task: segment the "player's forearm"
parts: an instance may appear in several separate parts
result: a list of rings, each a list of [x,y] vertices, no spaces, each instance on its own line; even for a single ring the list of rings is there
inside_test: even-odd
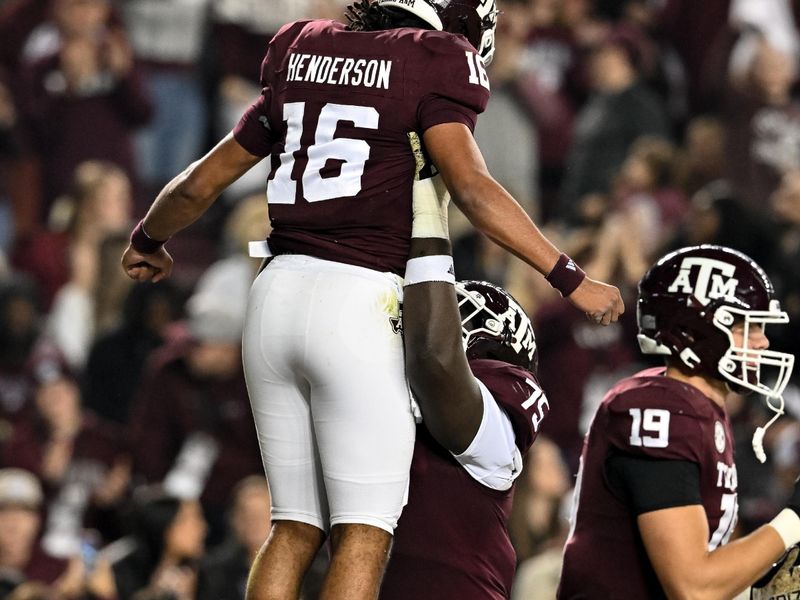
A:
[[[221,192],[210,186],[205,186],[198,182],[194,171],[197,162],[178,175],[163,188],[146,215],[143,225],[148,236],[156,240],[165,240],[192,223],[204,213]]]
[[[453,201],[476,228],[484,233],[496,243],[523,260],[545,276],[550,272],[560,257],[560,252],[542,233],[512,196],[488,174],[481,174],[467,185],[461,186],[453,195]]]
[[[785,547],[781,538],[771,526],[765,525],[749,535],[720,547],[704,556],[702,560],[685,565],[675,577],[680,582],[671,586],[664,583],[669,599],[697,598],[702,599],[731,598],[744,590],[765,573],[776,560],[784,553]]]
[[[469,445],[480,423],[482,402],[479,390],[467,362],[462,343],[459,309],[453,284],[437,281],[426,281],[405,286],[403,308],[403,324],[406,364],[409,381],[429,430],[441,445],[455,452],[461,452]],[[410,259],[431,256],[450,256],[450,240],[430,238],[412,238]]]

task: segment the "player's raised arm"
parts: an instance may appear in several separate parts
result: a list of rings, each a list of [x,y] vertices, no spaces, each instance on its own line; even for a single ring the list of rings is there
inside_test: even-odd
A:
[[[158,195],[143,221],[134,229],[129,246],[122,257],[122,265],[129,277],[139,281],[158,281],[169,276],[172,266],[172,258],[163,246],[170,237],[193,222],[205,212],[223,190],[256,164],[263,158],[249,153],[229,134],[206,155],[188,167],[165,186]]]
[[[427,427],[438,442],[456,454],[463,452],[474,438],[480,425],[483,414],[483,401],[479,386],[469,367],[462,343],[461,320],[454,286],[455,280],[447,220],[447,196],[445,191],[435,183],[435,178],[415,181],[414,190],[412,237],[409,258],[406,269],[403,308],[403,327],[407,371],[412,390],[420,407]]]
[[[467,127],[459,123],[446,123],[428,128],[424,134],[425,146],[452,194],[455,203],[475,226],[497,243],[529,264],[547,277],[548,281],[576,306],[597,322],[606,325],[616,320],[624,311],[624,303],[617,288],[584,276],[583,272],[545,237],[515,200],[489,173],[479,149]]]

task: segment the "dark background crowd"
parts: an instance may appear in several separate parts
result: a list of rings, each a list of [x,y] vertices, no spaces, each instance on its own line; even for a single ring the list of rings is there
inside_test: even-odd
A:
[[[340,19],[346,0],[0,0],[0,599],[241,599],[249,562],[269,531],[269,502],[240,363],[240,340],[246,292],[258,265],[246,255],[247,241],[263,239],[268,229],[264,166],[259,166],[230,188],[208,214],[169,243],[177,264],[172,279],[158,284],[133,284],[118,264],[131,227],[145,212],[158,189],[227,132],[259,91],[258,74],[267,41],[285,21],[310,17]],[[494,95],[475,132],[491,171],[559,245],[593,276],[621,287],[629,309],[621,321],[603,329],[590,324],[537,275],[475,232],[457,213],[451,219],[458,277],[490,280],[509,288],[534,319],[540,355],[539,373],[552,405],[544,433],[530,453],[516,497],[511,531],[520,561],[514,599],[553,599],[582,438],[596,406],[613,381],[646,365],[636,346],[635,286],[649,265],[670,248],[712,242],[742,250],[764,266],[793,322],[785,332],[768,330],[774,349],[800,351],[800,101],[798,77],[800,7],[787,0],[500,0],[497,54],[489,70]],[[751,432],[768,418],[760,397],[730,397],[729,405],[737,435],[741,531],[747,532],[776,514],[800,465],[800,371],[786,393],[787,415],[767,432],[768,463],[759,465],[750,449]],[[315,598],[313,572],[305,596]]]

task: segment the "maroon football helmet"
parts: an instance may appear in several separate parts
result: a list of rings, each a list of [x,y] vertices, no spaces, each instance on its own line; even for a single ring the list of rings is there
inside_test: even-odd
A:
[[[462,281],[455,284],[461,318],[463,343],[468,359],[494,359],[525,368],[532,372],[536,371],[538,359],[535,337],[532,325],[524,311],[512,296],[500,287],[484,281]]]
[[[661,258],[640,280],[637,313],[640,346],[643,353],[674,356],[686,372],[708,376],[724,381],[738,391],[755,391],[771,398],[781,397],[791,374],[794,358],[791,354],[748,348],[751,328],[788,323],[788,316],[775,298],[771,282],[762,269],[748,256],[729,248],[711,245],[681,248]],[[744,326],[742,346],[735,345],[732,328],[740,322]],[[774,373],[774,383],[768,385],[762,379],[761,366],[771,367],[770,381]]]
[[[460,34],[464,35],[481,56],[487,66],[494,56],[496,19],[498,12],[495,0],[377,0],[380,6],[392,7],[404,10],[423,20],[436,30]]]

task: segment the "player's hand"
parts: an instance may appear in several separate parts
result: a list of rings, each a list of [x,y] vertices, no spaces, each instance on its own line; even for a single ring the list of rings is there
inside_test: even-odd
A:
[[[588,318],[598,324],[607,325],[618,320],[619,316],[625,311],[624,303],[618,288],[592,279],[586,276],[580,284],[568,297],[572,304],[584,312]]]
[[[173,265],[173,259],[163,246],[157,252],[150,254],[143,254],[136,251],[129,244],[122,257],[121,264],[127,275],[132,279],[142,282],[147,281],[158,282],[168,277],[171,273]]]
[[[796,544],[773,567],[764,577],[753,585],[750,596],[751,600],[771,600],[777,598],[796,598],[800,592],[800,567],[797,563],[800,549]]]

